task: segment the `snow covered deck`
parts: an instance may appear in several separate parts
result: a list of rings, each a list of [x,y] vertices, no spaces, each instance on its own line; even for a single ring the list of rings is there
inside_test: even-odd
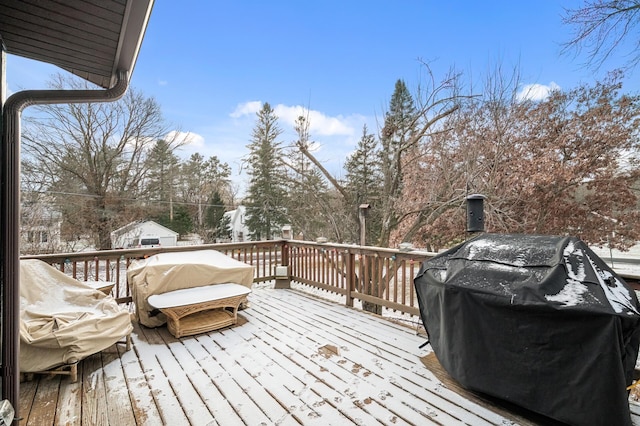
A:
[[[423,362],[432,351],[418,348],[425,340],[414,329],[353,309],[292,290],[278,290],[257,284],[249,297],[250,307],[240,312],[238,326],[176,340],[164,327],[152,329],[136,325],[133,334],[133,348],[126,353],[123,348],[111,348],[79,363],[79,380],[74,384],[65,376],[41,376],[21,384],[21,425],[243,425],[308,424],[312,425],[379,424],[509,425],[534,423],[473,401],[444,380],[440,381]],[[640,410],[633,402],[634,424],[640,425]]]

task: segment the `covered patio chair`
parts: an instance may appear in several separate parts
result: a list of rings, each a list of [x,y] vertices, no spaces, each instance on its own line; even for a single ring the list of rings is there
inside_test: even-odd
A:
[[[128,346],[129,338],[132,328],[130,313],[118,304],[113,298],[90,286],[80,282],[40,260],[21,260],[20,294],[21,298],[20,315],[20,371],[24,373],[50,371],[55,368],[62,372],[68,366],[74,382],[76,378],[75,366],[80,360],[105,349],[120,341],[126,341]]]

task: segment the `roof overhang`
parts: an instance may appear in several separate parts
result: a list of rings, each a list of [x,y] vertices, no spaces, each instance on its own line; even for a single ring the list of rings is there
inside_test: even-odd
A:
[[[116,84],[118,71],[125,71],[131,77],[153,5],[154,0],[16,0],[1,0],[0,5],[0,39],[7,53],[55,65],[97,85],[104,88],[110,88]]]

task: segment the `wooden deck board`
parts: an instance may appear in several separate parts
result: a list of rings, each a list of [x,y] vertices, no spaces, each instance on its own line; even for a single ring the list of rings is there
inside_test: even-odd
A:
[[[286,370],[273,359],[282,356],[269,346],[255,337],[255,330],[248,327],[237,327],[229,330],[229,338],[243,337],[249,346],[248,356],[241,358],[242,367],[283,407],[288,410],[295,409],[299,414],[290,413],[296,419],[298,423],[302,423],[304,417],[316,417],[321,414],[298,396],[305,387],[304,378],[297,377],[290,371]]]
[[[157,330],[143,327],[136,328],[139,333],[134,340],[134,344],[136,344],[137,353],[154,398],[155,405],[159,412],[163,424],[188,424],[188,418],[182,407],[180,402],[171,383],[174,373],[179,373],[177,371],[166,370],[161,367],[160,358],[167,356],[172,356],[168,348],[158,335]]]
[[[131,350],[127,351],[119,344],[118,349],[123,368],[124,378],[129,395],[129,399],[131,403],[133,415],[137,422],[137,425],[144,426],[150,426],[162,424],[162,420],[159,412],[156,406],[152,391],[142,368],[135,346]],[[138,329],[137,323],[133,328]]]
[[[432,371],[420,360],[432,352],[418,347],[426,340],[410,328],[381,318],[291,290],[256,288],[250,296],[250,307],[240,312],[237,326],[176,340],[164,327],[151,329],[134,324],[131,350],[125,351],[120,344],[84,360],[78,365],[79,379],[74,385],[67,376],[36,376],[34,380],[21,383],[21,425],[226,425],[341,425],[350,423],[372,425],[481,425],[528,424],[526,420],[517,421],[508,413],[472,398]],[[632,403],[633,423],[639,425],[640,408]]]
[[[233,372],[233,379],[261,413],[248,416],[252,419],[264,416],[264,421],[268,424],[297,424],[287,409],[265,389],[265,384],[268,386],[270,384],[262,382],[258,379],[260,372],[253,370],[250,364],[254,361],[249,358],[249,351],[243,352],[241,356],[234,356],[224,349],[212,352],[211,355],[224,370]],[[216,336],[216,341],[221,342],[223,346],[236,346],[239,339],[238,335],[230,335],[224,332]]]
[[[54,424],[61,378],[60,376],[46,376],[38,382],[36,392],[27,425],[32,426]]]
[[[37,389],[38,382],[35,380],[30,380],[21,383],[20,388],[20,402],[22,411],[22,415],[24,419],[21,423],[21,425],[27,425],[29,419],[28,415],[33,411],[31,410]]]
[[[82,377],[78,379],[82,381],[82,391],[81,395],[82,401],[82,424],[106,425],[110,423],[107,416],[107,396],[104,382],[102,360],[101,354],[97,353],[83,360],[82,365],[83,372]],[[69,381],[65,376],[65,384]]]
[[[67,383],[69,380],[61,380],[60,391],[58,397],[56,423],[71,426],[80,426],[82,423],[82,398],[81,394],[82,390],[82,384],[81,380],[84,363],[80,363],[78,367],[79,380],[75,383]]]
[[[110,423],[116,422],[123,425],[135,425],[135,420],[133,408],[127,387],[121,385],[126,382],[123,367],[117,345],[113,345],[108,351],[102,351],[102,359],[105,390],[107,396],[107,416]]]
[[[183,343],[186,350],[197,364],[200,365],[204,374],[196,376],[193,380],[195,385],[202,389],[202,393],[207,395],[205,401],[215,419],[225,419],[225,424],[232,425],[240,425],[244,424],[231,404],[221,391],[221,386],[224,386],[225,382],[232,383],[228,372],[222,369],[220,365],[212,361],[211,357],[209,353],[198,339],[204,336],[195,336],[190,339],[183,339]]]

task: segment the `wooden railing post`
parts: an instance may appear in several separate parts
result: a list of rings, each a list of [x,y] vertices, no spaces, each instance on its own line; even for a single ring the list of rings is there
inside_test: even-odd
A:
[[[276,261],[275,272],[274,270],[275,278],[275,289],[289,289],[291,280],[291,272],[289,268],[289,247],[286,241],[281,241],[280,252],[281,250],[280,256],[281,260],[279,264]],[[283,270],[286,270],[286,274],[283,273]]]
[[[281,244],[281,265],[284,266],[289,266],[289,246],[286,241],[282,241]]]
[[[346,252],[346,300],[345,304],[349,307],[353,307],[353,299],[352,292],[355,291],[356,279],[356,274],[355,267],[356,269],[355,255],[352,251],[348,250]]]

